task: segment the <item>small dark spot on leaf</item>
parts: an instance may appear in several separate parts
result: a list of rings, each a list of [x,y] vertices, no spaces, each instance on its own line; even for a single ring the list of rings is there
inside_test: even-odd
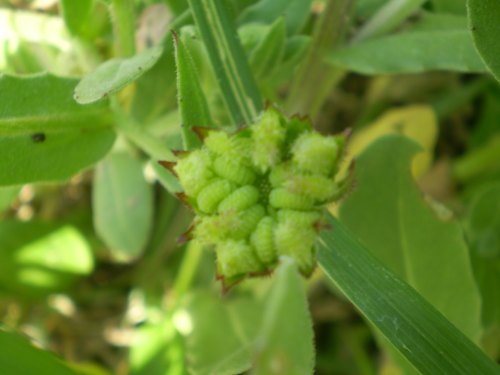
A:
[[[47,136],[43,133],[35,133],[31,135],[31,138],[34,143],[41,143],[45,141],[46,137]]]
[[[472,32],[476,31],[476,27],[475,26],[471,26],[471,30]]]

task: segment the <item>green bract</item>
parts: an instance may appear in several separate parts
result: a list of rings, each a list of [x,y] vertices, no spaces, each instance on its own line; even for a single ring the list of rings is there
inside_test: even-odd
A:
[[[214,246],[217,257],[217,273],[226,285],[230,285],[245,277],[267,273],[273,270],[280,254],[293,257],[297,262],[302,273],[307,276],[311,274],[316,264],[314,244],[321,225],[321,209],[328,203],[338,198],[345,183],[334,182],[338,162],[344,145],[344,136],[324,136],[314,131],[309,122],[295,117],[288,120],[274,108],[268,108],[256,123],[233,134],[211,129],[206,137],[202,148],[188,153],[182,153],[173,169],[185,190],[186,200],[193,208],[196,214],[192,236],[203,243]]]

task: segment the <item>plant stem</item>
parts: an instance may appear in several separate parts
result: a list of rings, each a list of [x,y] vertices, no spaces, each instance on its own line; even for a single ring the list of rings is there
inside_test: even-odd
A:
[[[186,293],[189,289],[193,281],[203,254],[203,247],[198,241],[192,240],[194,241],[190,241],[188,245],[178,273],[175,280],[173,288],[175,298],[179,299],[178,298]]]
[[[500,167],[498,161],[500,158],[500,136],[493,137],[489,143],[474,151],[469,153],[457,160],[453,166],[453,175],[458,181],[463,183],[472,180],[480,175],[484,173],[492,172],[500,170]]]
[[[323,103],[333,87],[343,78],[345,74],[344,70],[333,67],[323,61],[325,56],[333,47],[341,42],[345,33],[348,15],[353,0],[329,0],[316,25],[313,33],[313,37],[307,58],[298,73],[297,78],[293,83],[286,105],[288,112],[293,113],[309,114],[314,117],[319,111]]]
[[[112,0],[112,5],[111,9],[112,13],[112,19],[114,31],[116,38],[116,55],[125,57],[135,55],[135,21],[134,0]]]

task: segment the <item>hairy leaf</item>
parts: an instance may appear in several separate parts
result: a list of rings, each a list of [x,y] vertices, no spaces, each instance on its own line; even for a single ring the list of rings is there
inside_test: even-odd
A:
[[[498,43],[498,35],[500,35],[500,2],[496,0],[467,0],[470,27],[474,40],[475,45],[478,51],[488,68],[498,81],[500,81],[500,47]]]
[[[87,75],[80,81],[75,89],[74,98],[79,104],[86,104],[95,102],[105,98],[121,89],[138,78],[147,71],[152,68],[161,56],[163,51],[162,46],[157,46],[146,50],[127,59],[117,58],[106,61],[95,70]]]
[[[114,132],[110,129],[111,117],[106,103],[82,107],[73,101],[72,92],[77,80],[43,74],[24,78],[0,75],[0,146],[2,153],[0,160],[0,185],[11,185],[39,181],[65,180],[81,170],[91,165],[103,157],[113,144],[115,137]]]

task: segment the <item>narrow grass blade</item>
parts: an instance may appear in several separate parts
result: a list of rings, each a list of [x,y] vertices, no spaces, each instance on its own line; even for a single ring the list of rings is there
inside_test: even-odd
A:
[[[329,216],[328,220],[333,229],[322,234],[318,258],[322,269],[336,284],[365,317],[387,337],[403,356],[407,359],[423,374],[451,374],[458,375],[483,374],[500,374],[500,368],[492,361],[474,344],[426,301],[414,290],[377,261],[361,243],[335,217]]]
[[[217,76],[226,105],[234,123],[238,125],[251,123],[263,108],[262,100],[249,66],[243,49],[236,35],[236,30],[231,20],[223,0],[188,0],[201,37],[207,50],[213,68]]]

